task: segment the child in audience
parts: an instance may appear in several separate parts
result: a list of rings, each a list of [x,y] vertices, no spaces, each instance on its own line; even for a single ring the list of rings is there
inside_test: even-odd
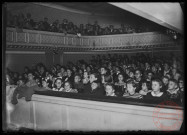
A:
[[[142,71],[140,69],[136,69],[135,72],[135,81],[137,88],[136,87],[136,92],[139,92],[141,90],[142,82]]]
[[[153,74],[151,70],[147,71],[146,81],[150,82],[151,83],[153,76]]]
[[[178,81],[178,80],[181,76],[179,72],[178,72],[176,68],[173,68],[172,71],[172,78]]]
[[[97,80],[93,80],[95,81],[92,81],[91,86],[91,90],[88,90],[90,91],[86,94],[97,96],[104,96],[104,91],[101,86],[101,82]]]
[[[118,96],[122,96],[124,93],[126,87],[126,83],[124,82],[124,78],[123,74],[119,73],[118,76],[118,82],[115,82],[115,94]]]
[[[74,89],[76,89],[79,93],[83,93],[84,87],[84,86],[81,80],[81,76],[78,74],[76,74],[74,78]]]
[[[47,80],[48,79],[43,79],[42,82],[42,88],[46,89],[47,90],[51,90],[53,89],[49,88],[50,80],[49,79]]]
[[[169,78],[167,76],[163,76],[162,79],[163,84],[162,91],[165,92],[166,92],[167,88],[168,90]]]
[[[166,99],[166,94],[163,92],[161,92],[162,85],[162,81],[159,79],[153,79],[152,82],[152,92],[149,92],[145,97],[145,99],[155,100],[154,101],[156,100],[159,101],[162,101]]]
[[[61,78],[57,78],[54,83],[54,87],[51,89],[54,91],[63,91],[64,88],[62,86],[63,83]]]
[[[49,81],[51,80],[43,79],[42,80],[42,87],[40,87],[34,90],[38,91],[42,91],[51,90],[53,90],[47,86],[49,86]]]
[[[142,95],[148,95],[146,94],[152,91],[151,89],[150,91],[150,82],[149,82],[145,80],[143,80],[142,83],[142,89],[138,92]]]
[[[67,76],[64,81],[70,81],[72,84],[74,81],[74,77],[73,72],[69,67],[67,70]]]
[[[132,69],[130,69],[129,74],[129,79],[128,77],[127,82],[128,80],[132,80],[133,79],[134,81],[134,70]]]
[[[54,74],[51,73],[53,72],[49,72],[47,76],[46,75],[45,79],[48,80],[49,85],[48,86],[51,90],[53,87],[53,78]]]
[[[115,93],[114,85],[111,83],[107,83],[105,86],[106,97],[107,96],[116,96]]]
[[[123,97],[130,98],[135,98],[139,99],[142,98],[142,95],[138,93],[135,92],[136,88],[136,84],[135,84],[134,80],[129,80],[129,82],[128,80],[126,84],[127,86],[126,85],[127,93],[125,93],[124,92]]]
[[[183,78],[179,78],[178,82],[179,86],[180,92],[181,103],[184,103],[184,82]]]
[[[83,84],[87,84],[89,81],[89,75],[87,71],[84,71],[83,75],[83,79],[82,80]]]
[[[183,92],[184,92],[184,82],[182,78],[179,78],[178,82],[180,91]]]
[[[177,80],[173,79],[170,79],[169,82],[168,87],[167,94],[169,97],[169,99],[180,100],[180,90],[179,89]]]
[[[28,82],[26,84],[27,87],[37,86],[38,85],[36,81],[34,80],[34,76],[32,72],[29,72],[28,75]]]
[[[89,83],[87,83],[84,87],[84,93],[89,93],[91,90],[91,84],[92,82],[97,80],[98,81],[100,82],[99,78],[100,79],[99,73],[93,72],[95,73],[91,73],[89,77]]]
[[[171,72],[169,64],[166,62],[164,64],[164,70],[162,75],[165,76],[166,74]]]
[[[65,81],[64,84],[64,89],[62,91],[64,92],[77,93],[79,92],[77,90],[72,88],[72,85],[70,81]]]

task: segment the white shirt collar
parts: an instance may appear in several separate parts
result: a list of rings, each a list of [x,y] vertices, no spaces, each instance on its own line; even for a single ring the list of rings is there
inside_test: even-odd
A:
[[[178,92],[179,88],[178,88],[173,91],[168,90],[170,89],[166,90],[171,94],[176,94]]]
[[[160,93],[156,95],[154,92],[154,91],[151,92],[152,96],[157,97],[158,97],[162,96],[163,92],[160,92]]]

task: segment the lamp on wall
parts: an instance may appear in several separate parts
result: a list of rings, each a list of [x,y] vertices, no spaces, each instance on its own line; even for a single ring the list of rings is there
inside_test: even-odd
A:
[[[167,29],[166,31],[167,35],[171,36],[174,40],[177,40],[178,38],[179,33],[178,35],[178,33],[170,29]]]

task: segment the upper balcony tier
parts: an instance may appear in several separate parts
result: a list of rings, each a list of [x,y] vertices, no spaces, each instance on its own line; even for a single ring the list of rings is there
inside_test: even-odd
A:
[[[41,47],[45,50],[45,47],[51,48],[55,47],[64,48],[68,47],[69,48],[95,48],[122,47],[137,46],[135,47],[148,46],[159,46],[166,45],[166,44],[170,46],[176,45],[176,43],[171,37],[161,33],[155,32],[140,33],[128,34],[108,35],[100,36],[84,36],[78,37],[77,35],[73,35],[61,33],[48,32],[44,31],[28,30],[24,29],[20,32],[16,31],[16,29],[14,28],[7,28],[6,31],[6,45],[7,49],[12,47],[15,46],[26,46],[37,47],[35,46]],[[176,41],[180,44],[182,42],[180,41]]]

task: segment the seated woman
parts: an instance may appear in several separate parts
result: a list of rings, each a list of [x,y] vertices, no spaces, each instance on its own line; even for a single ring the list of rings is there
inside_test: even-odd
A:
[[[62,92],[69,92],[73,93],[77,93],[79,92],[75,89],[72,89],[72,85],[71,82],[67,81],[65,82],[64,83],[64,90],[63,88]]]
[[[149,92],[145,97],[144,95],[144,99],[147,99],[153,101],[154,100],[155,102],[155,100],[159,101],[163,101],[167,99],[167,97],[165,93],[163,92],[161,92],[162,85],[162,81],[159,79],[153,79],[152,82],[152,92]]]
[[[144,95],[148,95],[146,94],[152,91],[153,90],[149,90],[150,88],[150,83],[148,81],[144,80],[142,82],[142,88],[139,92],[139,94]]]
[[[62,86],[63,83],[61,78],[56,78],[55,82],[54,83],[54,87],[51,89],[54,91],[63,91],[64,88]]]
[[[142,98],[142,95],[138,93],[135,92],[136,88],[136,84],[135,84],[134,80],[128,80],[126,84],[127,86],[126,85],[127,92],[123,94],[123,97],[130,98],[135,98],[139,99]]]
[[[106,85],[105,83],[105,88],[106,96],[116,96],[115,93],[114,85],[111,83],[107,83]]]

